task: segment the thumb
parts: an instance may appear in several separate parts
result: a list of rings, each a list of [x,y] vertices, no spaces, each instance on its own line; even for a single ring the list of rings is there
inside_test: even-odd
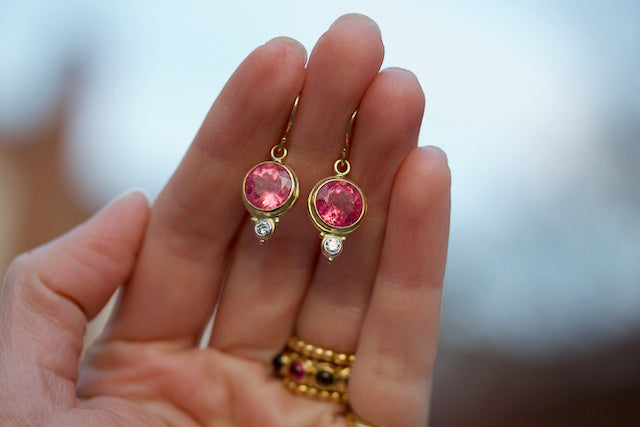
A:
[[[0,299],[0,378],[11,378],[13,373],[25,373],[35,369],[51,373],[75,383],[79,358],[87,321],[94,317],[107,302],[115,290],[128,279],[133,269],[146,225],[149,209],[147,199],[140,192],[130,192],[111,203],[89,220],[57,239],[15,259],[8,270]]]

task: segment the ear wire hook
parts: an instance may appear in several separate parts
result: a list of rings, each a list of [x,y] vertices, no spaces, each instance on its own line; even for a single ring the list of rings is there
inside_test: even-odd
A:
[[[350,119],[345,137],[345,145],[342,150],[342,155],[341,159],[337,160],[334,165],[334,169],[337,174],[341,176],[344,176],[348,174],[351,168],[348,159],[350,148],[351,136],[354,123],[358,113],[358,108],[353,113]]]
[[[285,146],[288,139],[288,135],[293,125],[294,119],[299,103],[300,95],[298,95],[294,101],[291,113],[286,127],[282,137],[279,144],[274,146],[271,150],[271,156],[274,161],[282,162],[282,160],[287,156],[287,150]]]

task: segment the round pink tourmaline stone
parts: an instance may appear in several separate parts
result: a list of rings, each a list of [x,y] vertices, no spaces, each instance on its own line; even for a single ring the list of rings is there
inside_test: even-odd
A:
[[[318,190],[315,199],[316,209],[321,219],[328,225],[340,228],[350,227],[356,223],[362,215],[363,209],[363,197],[359,190],[352,184],[346,181],[338,180],[332,180],[322,185]]]
[[[282,165],[272,162],[259,164],[251,170],[246,177],[244,189],[246,198],[251,205],[260,210],[270,211],[278,208],[284,205],[292,192],[292,176]]]

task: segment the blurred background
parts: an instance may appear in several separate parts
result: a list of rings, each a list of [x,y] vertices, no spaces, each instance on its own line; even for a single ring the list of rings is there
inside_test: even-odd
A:
[[[196,2],[132,1],[88,2],[56,0],[44,2],[0,1],[0,271],[4,271],[12,257],[67,230],[112,198],[133,186],[143,188],[153,200],[176,167],[213,100],[234,69],[253,48],[275,36],[288,35],[301,41],[309,49],[337,16],[347,12],[366,13],[380,24],[386,49],[385,66],[401,66],[415,71],[427,95],[427,110],[419,143],[437,145],[447,150],[453,175],[452,227],[431,426],[640,425],[640,77],[640,1],[417,1],[229,2]]]

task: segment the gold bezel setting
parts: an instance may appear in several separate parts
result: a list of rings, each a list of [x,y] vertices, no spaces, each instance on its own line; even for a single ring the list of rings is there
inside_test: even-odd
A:
[[[309,215],[316,228],[321,231],[320,236],[322,240],[321,246],[323,254],[327,257],[329,262],[341,254],[346,236],[356,230],[361,224],[366,214],[367,208],[366,198],[361,188],[350,180],[345,178],[343,174],[338,173],[338,175],[327,177],[317,182],[309,194],[307,206]],[[362,201],[362,210],[357,220],[343,227],[332,225],[323,220],[321,215],[318,211],[316,199],[318,192],[322,186],[333,181],[342,182],[354,187],[357,191]]]
[[[262,162],[254,166],[246,173],[242,183],[242,194],[243,202],[246,208],[252,216],[251,220],[254,224],[254,231],[261,244],[270,238],[275,231],[276,226],[279,222],[279,218],[284,215],[292,209],[299,197],[299,183],[297,177],[291,168],[276,159]],[[255,206],[247,199],[246,192],[246,181],[252,171],[261,166],[269,164],[273,164],[285,169],[291,179],[291,190],[289,195],[285,201],[281,205],[274,209],[268,210],[261,209]]]

